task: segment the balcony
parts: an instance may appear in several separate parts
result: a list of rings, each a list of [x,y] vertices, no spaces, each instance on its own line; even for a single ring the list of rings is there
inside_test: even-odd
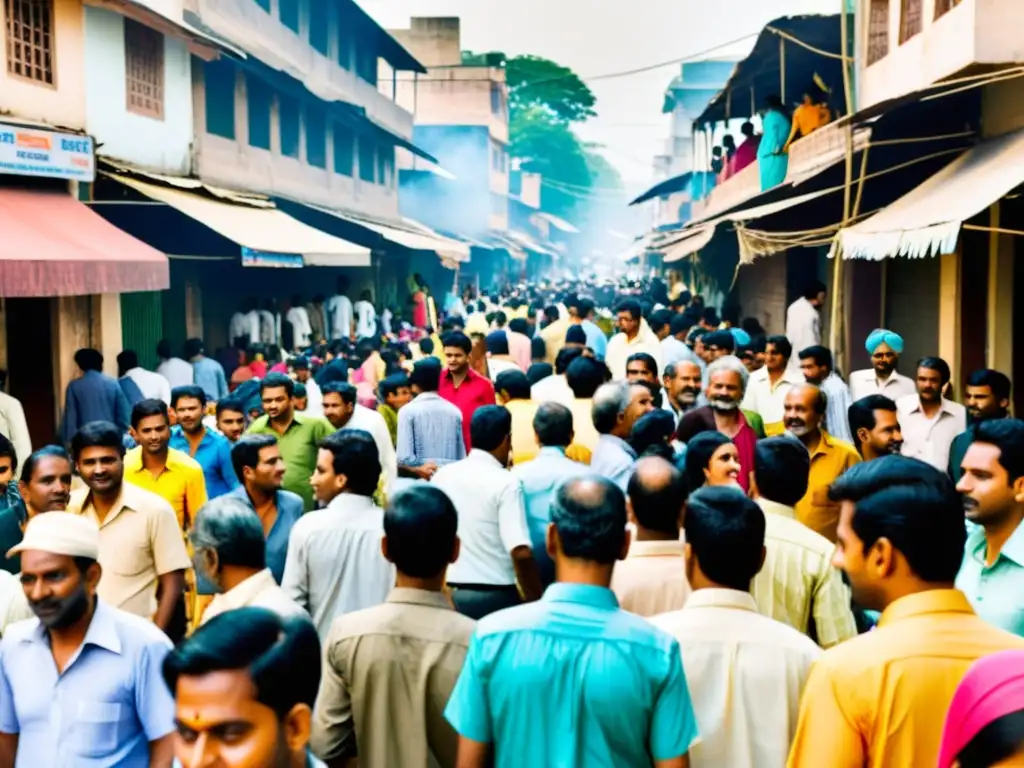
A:
[[[973,69],[1024,61],[1024,3],[1019,0],[963,0],[943,12],[949,5],[948,0],[920,0],[922,30],[900,45],[900,3],[894,1],[889,16],[888,53],[862,69],[859,78],[859,108],[865,108],[914,91]],[[861,0],[862,19],[869,19],[870,0]],[[860,50],[866,52],[867,29],[863,31]],[[936,18],[936,9],[942,13]]]

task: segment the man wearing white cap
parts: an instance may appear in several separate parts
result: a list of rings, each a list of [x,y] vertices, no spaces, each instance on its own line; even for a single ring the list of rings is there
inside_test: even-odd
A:
[[[35,618],[11,626],[0,643],[0,762],[20,768],[82,765],[125,768],[170,768],[173,759],[174,701],[161,678],[161,666],[172,645],[165,635],[147,620],[106,605],[95,596],[102,572],[99,562],[99,530],[92,520],[72,513],[50,512],[30,519],[22,542],[6,554],[21,554],[23,588]]]

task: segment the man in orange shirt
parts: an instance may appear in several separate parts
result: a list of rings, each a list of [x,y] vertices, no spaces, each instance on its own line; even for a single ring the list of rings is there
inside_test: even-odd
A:
[[[854,602],[868,609],[882,611],[877,629],[827,650],[813,667],[802,698],[797,728],[788,762],[789,768],[883,768],[936,765],[943,721],[958,684],[974,660],[1005,649],[1024,649],[1024,640],[986,623],[975,614],[964,594],[953,587],[961,565],[966,539],[962,499],[942,472],[920,461],[900,456],[887,456],[852,467],[831,486],[830,497],[841,505],[834,564],[845,572],[852,586]]]

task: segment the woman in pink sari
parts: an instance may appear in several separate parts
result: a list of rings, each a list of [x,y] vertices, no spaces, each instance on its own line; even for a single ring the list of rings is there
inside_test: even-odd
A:
[[[377,404],[377,388],[380,381],[384,376],[385,364],[377,348],[377,344],[372,340],[363,340],[358,344],[356,353],[361,365],[352,373],[352,382],[357,388],[357,402],[365,407],[375,409]]]
[[[428,325],[427,291],[425,282],[421,275],[417,273],[412,276],[409,285],[411,295],[412,307],[412,322],[415,327],[421,329],[425,329]]]

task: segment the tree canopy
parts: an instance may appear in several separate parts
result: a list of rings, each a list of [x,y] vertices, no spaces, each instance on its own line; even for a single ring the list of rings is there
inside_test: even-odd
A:
[[[511,109],[543,109],[557,122],[569,123],[582,122],[596,115],[595,107],[596,99],[587,85],[570,69],[544,58],[528,55],[508,59],[506,63],[506,76]]]

